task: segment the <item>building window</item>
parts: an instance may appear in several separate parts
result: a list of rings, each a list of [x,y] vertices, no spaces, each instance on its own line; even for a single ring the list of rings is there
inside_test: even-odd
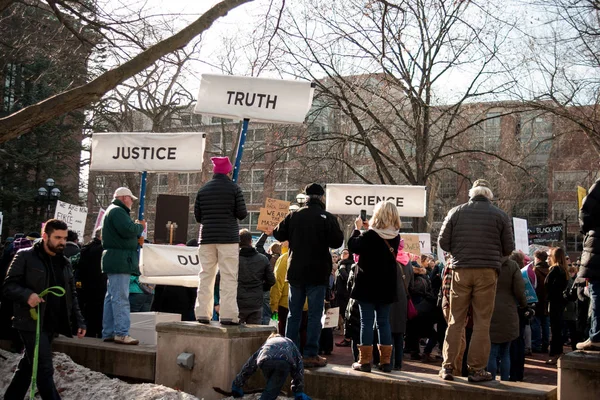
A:
[[[211,116],[211,124],[229,123],[233,122],[233,119],[230,119],[218,117],[213,116],[212,118]]]
[[[240,172],[240,186],[241,186],[246,204],[250,204],[252,205],[259,204],[259,205],[264,203],[263,197],[264,185],[264,170],[248,170]]]
[[[589,174],[588,171],[555,171],[553,175],[553,191],[558,192],[576,192],[578,186],[587,187],[587,183]]]
[[[248,214],[244,220],[240,221],[239,225],[241,230],[242,229],[246,229],[254,233],[254,232],[258,232],[257,227],[259,216],[259,212],[254,212],[250,211],[252,212],[248,212]]]
[[[552,214],[554,222],[563,222],[566,218],[569,224],[577,223],[578,219],[578,207],[576,198],[572,201],[556,201],[552,203]]]
[[[478,131],[473,139],[473,146],[477,149],[489,152],[494,152],[499,150],[500,144],[501,122],[500,112],[491,112],[486,114],[486,120],[483,122],[483,126]]]
[[[168,191],[168,175],[165,173],[158,173],[157,176],[156,190],[155,190],[157,194],[163,193],[167,193]]]
[[[296,195],[298,194],[300,190],[297,186],[297,183],[293,181],[293,178],[297,172],[297,170],[287,168],[282,169],[277,169],[275,173],[275,196],[277,199],[284,200],[288,201],[292,203],[295,202]]]

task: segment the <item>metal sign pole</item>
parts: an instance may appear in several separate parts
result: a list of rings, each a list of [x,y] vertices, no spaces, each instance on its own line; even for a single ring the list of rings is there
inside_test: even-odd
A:
[[[249,121],[246,117],[243,121],[242,127],[238,144],[237,153],[234,168],[232,181],[237,183],[238,179],[240,166],[243,153],[244,146],[246,139]]]

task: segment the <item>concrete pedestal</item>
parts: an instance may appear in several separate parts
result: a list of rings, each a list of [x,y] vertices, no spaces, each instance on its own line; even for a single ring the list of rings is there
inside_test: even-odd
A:
[[[558,396],[559,400],[569,400],[573,399],[582,400],[596,400],[600,399],[600,352],[575,351],[567,354],[560,358],[558,362]]]
[[[157,323],[156,330],[158,334],[155,383],[184,391],[206,400],[219,399],[224,397],[214,391],[212,387],[218,387],[229,392],[234,378],[248,358],[263,344],[271,333],[275,332],[275,328],[261,325],[253,325],[225,327],[216,322],[207,325],[194,322]],[[178,355],[185,352],[195,354],[195,362],[191,371],[177,365],[176,360]],[[248,389],[264,386],[261,373],[259,370],[243,389]]]

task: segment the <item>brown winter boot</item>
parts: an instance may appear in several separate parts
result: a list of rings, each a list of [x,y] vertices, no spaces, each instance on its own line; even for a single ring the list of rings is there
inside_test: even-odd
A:
[[[359,345],[359,361],[352,364],[352,369],[359,371],[366,372],[371,372],[371,364],[373,349],[373,345]]]
[[[378,347],[380,355],[380,363],[378,367],[381,371],[386,372],[391,372],[392,370],[391,358],[392,352],[392,345],[378,345]]]

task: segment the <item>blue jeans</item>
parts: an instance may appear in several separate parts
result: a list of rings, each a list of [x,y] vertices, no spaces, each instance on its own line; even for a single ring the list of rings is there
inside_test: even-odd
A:
[[[147,312],[151,311],[151,307],[153,299],[154,294],[140,293],[129,293],[130,312]]]
[[[495,379],[498,368],[498,363],[500,363],[500,375],[502,381],[507,381],[509,380],[511,364],[510,357],[510,348],[511,342],[507,342],[503,343],[492,343],[491,346],[490,356],[488,362],[487,369],[492,375],[493,379]]]
[[[129,336],[130,320],[129,286],[130,278],[130,274],[107,274],[107,290],[104,302],[103,323],[102,338],[108,338],[116,336]]]
[[[284,385],[291,370],[291,365],[286,360],[266,360],[261,364],[261,369],[266,381],[266,386],[259,400],[277,400],[281,390]]]
[[[536,316],[531,321],[532,343],[532,349],[537,352],[542,351],[547,351],[549,346],[550,326],[550,320],[548,315]]]
[[[384,345],[392,345],[391,329],[389,321],[390,304],[376,304],[359,301],[359,305],[361,320],[361,330],[360,335],[361,345],[373,345],[373,330],[375,319],[377,320],[378,333],[379,339],[379,344]]]
[[[323,313],[326,289],[326,285],[292,285],[290,282],[288,300],[289,310],[286,327],[286,337],[294,341],[297,347],[300,348],[300,338],[299,334],[302,317],[302,312],[305,301],[308,300],[308,319],[306,343],[303,350],[305,357],[313,357],[317,356],[319,347],[319,340],[322,327],[321,320]]]
[[[589,337],[592,342],[596,343],[600,342],[600,282],[599,278],[594,280],[589,280],[589,291],[591,299],[590,305],[591,311],[591,325]]]

